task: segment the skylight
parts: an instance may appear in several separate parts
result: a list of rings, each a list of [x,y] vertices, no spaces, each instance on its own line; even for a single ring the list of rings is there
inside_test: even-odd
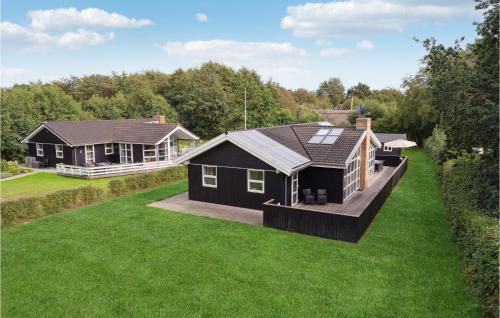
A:
[[[333,144],[342,133],[344,129],[342,128],[332,128],[330,129],[319,129],[316,134],[312,137],[310,139],[307,143],[316,144]]]

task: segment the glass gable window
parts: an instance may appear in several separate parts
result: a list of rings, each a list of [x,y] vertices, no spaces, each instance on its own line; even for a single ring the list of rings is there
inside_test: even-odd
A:
[[[56,158],[62,159],[63,157],[64,159],[63,146],[63,145],[55,145]]]
[[[160,161],[164,161],[168,160],[168,143],[166,142],[164,142],[159,145],[158,146],[158,160]]]
[[[248,192],[263,193],[264,193],[264,181],[265,175],[263,170],[254,170],[248,169],[247,172],[247,186]]]
[[[376,150],[374,146],[372,145],[370,145],[369,156],[369,175],[370,177],[374,175],[375,171],[375,152]]]
[[[133,163],[133,155],[132,144],[124,144],[120,143],[119,145],[120,159],[120,163],[124,164],[129,163]]]
[[[205,187],[210,187],[217,188],[217,167],[215,166],[207,166],[203,165],[202,168],[202,185]]]
[[[343,184],[344,186],[343,193],[344,201],[350,198],[360,186],[360,160],[359,147],[350,162],[347,169],[344,169],[344,175]]]

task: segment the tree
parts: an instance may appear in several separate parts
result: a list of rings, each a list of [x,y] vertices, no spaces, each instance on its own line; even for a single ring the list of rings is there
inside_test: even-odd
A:
[[[348,98],[349,97],[355,96],[361,99],[363,99],[367,98],[371,95],[371,91],[369,86],[363,83],[358,82],[358,84],[348,89],[347,94]]]
[[[336,107],[341,104],[344,100],[345,96],[345,90],[344,86],[339,78],[330,78],[330,79],[321,83],[317,91],[317,95],[327,97],[331,103],[332,107]]]

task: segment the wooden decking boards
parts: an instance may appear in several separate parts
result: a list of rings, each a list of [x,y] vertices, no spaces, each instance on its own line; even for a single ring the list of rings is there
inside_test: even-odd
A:
[[[324,212],[325,213],[329,213],[354,216],[359,216],[373,200],[387,182],[397,167],[385,166],[381,172],[377,172],[369,181],[369,185],[364,191],[358,191],[350,198],[342,204],[330,203],[323,205],[309,205],[301,202],[294,206],[294,208],[299,209]]]

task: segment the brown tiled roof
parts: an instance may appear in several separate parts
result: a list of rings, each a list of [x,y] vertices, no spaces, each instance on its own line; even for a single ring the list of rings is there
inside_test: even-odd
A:
[[[180,124],[156,124],[148,123],[152,119],[124,119],[120,120],[97,120],[75,121],[50,121],[43,124],[67,142],[72,145],[95,144],[99,143],[120,142],[135,143],[154,144],[159,141]]]
[[[256,129],[260,132],[298,153],[310,159],[315,164],[319,164],[329,166],[344,166],[349,156],[360,139],[365,130],[358,130],[353,127],[343,127],[343,132],[333,144],[311,144],[307,142],[314,136],[319,129],[332,128],[334,126],[323,126],[316,123],[308,123],[306,124],[299,124],[287,126],[264,128]]]

